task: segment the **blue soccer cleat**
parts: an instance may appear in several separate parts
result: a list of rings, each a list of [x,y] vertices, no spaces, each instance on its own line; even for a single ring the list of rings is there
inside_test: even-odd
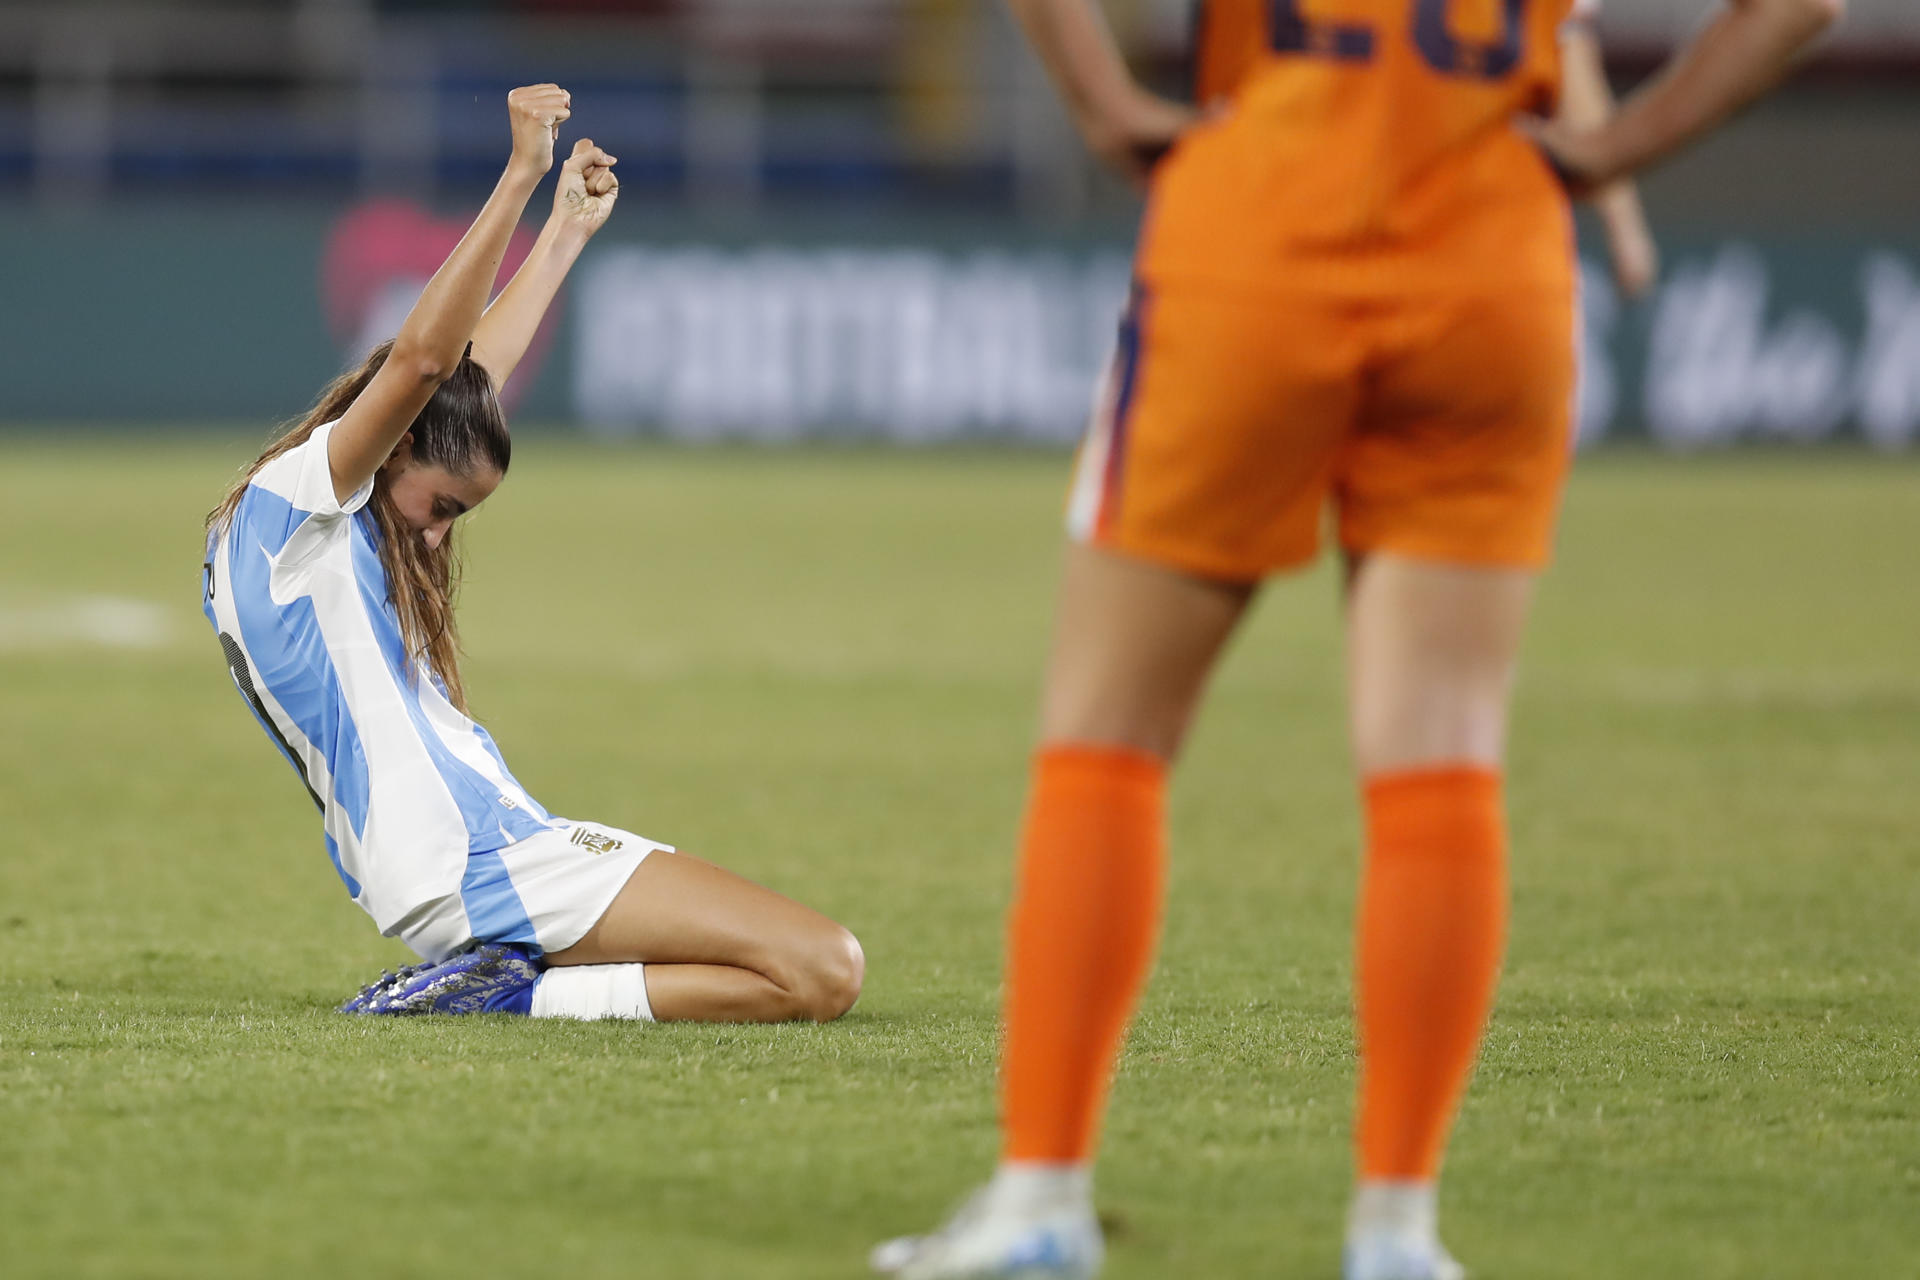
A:
[[[476,943],[438,963],[414,965],[382,977],[340,1008],[345,1013],[386,1016],[417,1016],[431,1014],[469,1014],[493,1012],[523,1014],[530,1012],[532,990],[543,968],[527,949],[509,943]]]
[[[1083,1195],[1067,1194],[1039,1200],[1014,1200],[997,1194],[991,1185],[973,1197],[945,1227],[928,1236],[903,1238],[886,1242],[871,1252],[870,1265],[874,1271],[906,1280],[1092,1280],[1101,1270],[1104,1248],[1100,1229],[1091,1204]]]
[[[420,974],[435,966],[425,962],[385,972],[380,978],[369,984],[353,997],[338,1007],[337,1012],[351,1014],[373,1013],[377,1004]]]

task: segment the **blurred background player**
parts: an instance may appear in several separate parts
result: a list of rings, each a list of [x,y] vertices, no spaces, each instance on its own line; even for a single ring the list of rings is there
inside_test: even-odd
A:
[[[1573,12],[1561,29],[1561,77],[1556,118],[1582,130],[1601,126],[1613,112],[1614,103],[1605,68],[1602,45],[1592,25],[1602,0],[1576,0]],[[1660,260],[1656,241],[1651,233],[1636,185],[1629,179],[1618,179],[1588,195],[1600,221],[1615,282],[1623,297],[1636,300],[1647,295],[1659,278]]]
[[[874,1265],[912,1277],[1092,1276],[1102,1263],[1089,1174],[1109,1080],[1155,948],[1165,878],[1164,786],[1208,674],[1263,577],[1312,560],[1329,505],[1346,562],[1350,729],[1365,811],[1366,863],[1359,912],[1357,1166],[1344,1265],[1349,1280],[1444,1280],[1464,1274],[1437,1238],[1435,1189],[1446,1138],[1475,1060],[1502,959],[1507,909],[1503,768],[1509,692],[1533,581],[1547,560],[1567,458],[1574,384],[1574,255],[1565,190],[1606,194],[1619,274],[1631,289],[1656,265],[1621,180],[1671,154],[1764,91],[1836,16],[1840,0],[1731,0],[1648,85],[1611,116],[1589,57],[1581,53],[1568,117],[1536,120],[1556,100],[1566,0],[1353,0],[1312,4],[1214,0],[1202,11],[1198,97],[1223,104],[1204,120],[1134,83],[1093,0],[1011,0],[1090,148],[1126,175],[1154,179],[1115,365],[1077,466],[1055,642],[1048,668],[1011,932],[1003,1071],[1003,1152],[999,1172],[940,1233],[881,1246]]]
[[[345,1007],[353,1013],[498,1012],[580,1018],[758,1021],[838,1018],[857,999],[864,963],[853,935],[819,914],[732,874],[622,830],[550,817],[512,778],[490,736],[467,716],[452,607],[456,581],[452,525],[497,488],[510,464],[510,440],[496,393],[518,366],[553,297],[588,239],[605,224],[619,193],[612,156],[583,138],[562,167],[551,216],[529,257],[490,308],[486,300],[524,206],[551,166],[559,125],[570,117],[570,94],[550,84],[511,93],[512,158],[477,220],[427,285],[396,337],[327,389],[305,419],[270,445],[210,517],[204,611],[218,633],[236,685],[320,807],[328,850],[349,892],[385,934],[402,938],[426,963],[385,976]]]

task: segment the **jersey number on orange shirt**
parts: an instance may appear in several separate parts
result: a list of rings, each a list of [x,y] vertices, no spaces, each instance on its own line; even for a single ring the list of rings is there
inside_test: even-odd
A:
[[[1501,0],[1504,23],[1502,39],[1492,44],[1455,39],[1447,26],[1447,0],[1414,0],[1413,35],[1416,46],[1427,64],[1440,74],[1490,80],[1499,79],[1510,73],[1521,61],[1526,0]],[[1272,46],[1279,52],[1295,52],[1342,61],[1368,61],[1373,57],[1374,31],[1365,25],[1310,21],[1299,10],[1299,0],[1274,0],[1272,11]]]

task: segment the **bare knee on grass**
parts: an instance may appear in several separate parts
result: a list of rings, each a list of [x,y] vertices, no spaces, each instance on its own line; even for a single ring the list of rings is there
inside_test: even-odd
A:
[[[768,961],[766,976],[788,996],[789,1005],[788,1017],[823,1023],[839,1018],[851,1009],[861,993],[865,969],[864,953],[855,935],[842,927],[826,921],[826,927],[802,939],[793,939]]]
[[[575,946],[547,957],[552,965],[640,963],[650,965],[649,988],[659,1017],[715,1021],[832,1021],[847,1012],[858,998],[864,976],[864,955],[854,934],[819,912],[713,864],[682,853],[662,851],[649,856],[634,873],[602,918]]]

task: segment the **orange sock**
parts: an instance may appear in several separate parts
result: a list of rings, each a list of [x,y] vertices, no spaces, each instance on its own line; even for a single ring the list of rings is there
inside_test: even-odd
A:
[[[1376,776],[1364,788],[1369,844],[1360,903],[1357,983],[1361,1061],[1357,1145],[1361,1179],[1430,1180],[1436,1177],[1452,1121],[1474,1066],[1502,963],[1507,919],[1506,842],[1499,772],[1463,765]]]
[[[1011,926],[1003,1069],[1004,1157],[1008,1160],[1060,1163],[1091,1159],[1116,1059],[1154,957],[1165,885],[1165,764],[1149,754],[1124,748],[1056,745],[1037,755]]]

